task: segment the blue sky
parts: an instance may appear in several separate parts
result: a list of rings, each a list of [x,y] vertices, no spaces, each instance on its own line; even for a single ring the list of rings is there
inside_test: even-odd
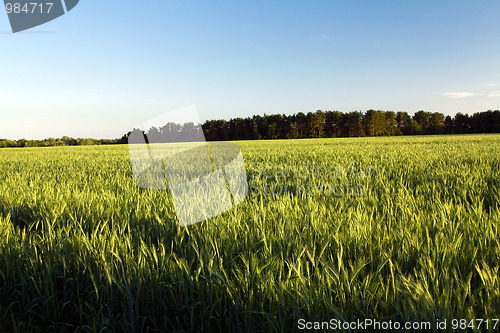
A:
[[[187,105],[196,104],[202,120],[250,116],[260,114],[308,112],[319,109],[345,111],[376,109],[415,112],[421,109],[445,114],[468,113],[500,108],[500,1],[414,1],[398,0],[376,1],[293,0],[285,1],[101,1],[81,0],[77,7],[58,19],[23,33],[12,34],[6,13],[0,10],[0,138],[41,138],[61,136],[115,138],[147,120],[161,114]]]

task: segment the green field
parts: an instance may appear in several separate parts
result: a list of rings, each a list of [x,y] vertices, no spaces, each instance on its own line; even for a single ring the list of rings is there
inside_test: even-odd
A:
[[[0,331],[78,331],[82,332],[113,331],[231,331],[297,331],[300,318],[310,321],[373,319],[398,322],[447,320],[450,332],[452,319],[500,319],[500,135],[471,135],[467,136],[444,136],[251,141],[239,142],[247,169],[250,193],[243,203],[220,216],[185,228],[179,227],[171,199],[166,191],[140,189],[135,184],[130,166],[127,146],[106,146],[0,149]]]

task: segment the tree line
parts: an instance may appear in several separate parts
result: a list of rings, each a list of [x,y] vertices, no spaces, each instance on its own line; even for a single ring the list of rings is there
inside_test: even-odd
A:
[[[495,133],[500,133],[500,110],[479,112],[472,115],[458,113],[453,117],[437,112],[418,111],[412,116],[405,112],[384,111],[380,110],[356,111],[345,113],[338,111],[319,111],[306,113],[300,112],[293,115],[276,114],[243,118],[235,118],[228,120],[208,120],[202,124],[203,132],[207,141],[256,140],[346,137],[413,135],[444,134]],[[0,139],[0,147],[35,147],[117,144],[126,144],[132,131],[117,139],[107,139],[73,138],[65,136],[57,139],[51,138],[40,140],[14,140]],[[146,139],[157,142],[164,138],[182,141],[200,137],[199,128],[191,123],[185,125],[170,123],[158,128],[151,128],[144,134]]]
[[[495,133],[500,133],[500,110],[475,113],[471,116],[467,114],[457,113],[453,118],[437,112],[433,113],[421,110],[411,116],[406,112],[399,112],[375,110],[369,110],[365,112],[355,111],[347,113],[336,111],[319,111],[306,113],[300,112],[291,116],[278,114],[240,118],[235,118],[228,121],[224,120],[208,120],[202,126],[207,141],[283,139],[317,138],[378,136],[411,135],[440,134]]]
[[[128,142],[126,134],[122,138],[118,139],[103,139],[81,138],[76,138],[65,136],[61,138],[49,138],[41,140],[30,140],[24,139],[16,140],[0,139],[0,148],[15,147],[40,147],[63,146],[71,146],[94,145],[124,144]]]

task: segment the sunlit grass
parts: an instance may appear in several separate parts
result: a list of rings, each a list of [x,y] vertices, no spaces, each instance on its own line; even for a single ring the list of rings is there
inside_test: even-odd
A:
[[[239,142],[247,168],[251,194],[243,203],[220,216],[186,228],[179,227],[171,199],[166,191],[138,189],[129,164],[127,146],[112,146],[0,149],[0,331],[6,331],[99,331],[105,329],[131,331],[296,331],[298,318],[316,321],[334,318],[349,320],[368,318],[398,321],[427,321],[500,317],[499,234],[500,135],[473,135],[462,136],[326,139]],[[344,190],[358,185],[358,193]]]

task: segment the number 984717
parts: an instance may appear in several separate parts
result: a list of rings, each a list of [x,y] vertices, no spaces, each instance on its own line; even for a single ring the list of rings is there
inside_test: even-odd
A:
[[[10,3],[6,3],[5,6],[8,15],[9,14],[49,14],[53,6],[53,3],[47,2],[30,2],[22,4],[17,2]]]

